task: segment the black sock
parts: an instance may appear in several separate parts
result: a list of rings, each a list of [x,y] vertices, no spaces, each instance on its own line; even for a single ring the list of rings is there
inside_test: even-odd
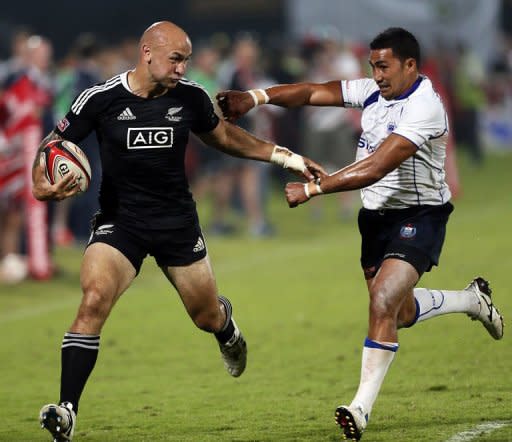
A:
[[[235,327],[232,318],[232,307],[230,301],[226,298],[222,296],[219,296],[219,301],[223,304],[226,315],[226,320],[224,325],[220,331],[215,334],[216,339],[222,344],[224,344],[230,340],[235,332]]]
[[[71,402],[74,412],[78,413],[78,403],[88,378],[94,367],[98,355],[100,335],[89,335],[67,332],[64,337],[61,349],[61,380],[60,403],[65,402]]]

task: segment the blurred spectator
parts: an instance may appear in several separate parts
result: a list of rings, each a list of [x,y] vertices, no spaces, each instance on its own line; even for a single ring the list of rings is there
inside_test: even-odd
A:
[[[11,57],[7,60],[0,63],[0,89],[4,88],[6,81],[27,67],[27,41],[31,34],[26,28],[21,28],[14,31],[11,41]]]
[[[0,104],[0,208],[2,224],[0,228],[0,280],[10,283],[20,282],[30,271],[35,278],[47,278],[52,273],[48,245],[45,239],[46,231],[44,227],[47,222],[45,206],[41,206],[32,197],[27,178],[30,174],[33,151],[37,146],[31,144],[31,140],[42,133],[42,120],[44,111],[51,103],[51,83],[48,75],[52,54],[52,48],[49,41],[39,36],[30,36],[29,38],[17,40],[18,45],[14,46],[15,53],[12,60],[17,60],[16,69],[12,69],[4,80]],[[27,223],[29,262],[27,269],[26,260],[21,254],[21,239],[25,219]],[[40,230],[36,233],[31,227],[35,226]]]
[[[193,137],[187,150],[187,161],[196,163],[192,175],[195,196],[199,199],[203,198],[209,193],[212,198],[212,215],[209,228],[210,233],[221,235],[233,234],[236,228],[228,222],[230,203],[231,189],[234,179],[234,173],[231,167],[224,167],[226,155],[217,150],[204,145],[197,137]],[[213,46],[203,45],[194,51],[193,65],[186,76],[190,79],[197,82],[206,89],[211,98],[220,90],[217,76],[220,53]]]
[[[353,116],[359,114],[358,110],[332,107],[308,107],[305,111],[304,139],[305,145],[305,155],[313,158],[325,167],[328,172],[332,173],[354,162],[356,154],[357,142],[360,131],[359,119]],[[309,71],[306,75],[307,81],[318,83],[325,82],[340,78],[350,80],[362,77],[362,70],[358,59],[347,44],[343,44],[337,29],[330,27],[324,27],[310,34],[307,42],[310,50]],[[356,191],[338,193],[339,205],[339,215],[341,220],[350,220],[354,216],[355,206],[358,202]],[[311,202],[314,218],[322,217],[321,205],[326,201],[314,198]]]
[[[452,196],[454,199],[460,196],[462,192],[456,159],[456,150],[455,137],[453,131],[453,109],[452,96],[448,91],[447,79],[443,79],[441,65],[443,58],[439,55],[445,53],[444,47],[440,41],[436,50],[426,54],[425,58],[421,65],[420,72],[428,77],[431,81],[435,89],[440,96],[444,104],[448,116],[450,129],[448,135],[448,139],[446,147],[446,155],[445,164],[446,182],[450,189]]]
[[[222,196],[226,201],[231,201],[235,190],[237,190],[241,207],[247,217],[249,233],[256,237],[273,235],[273,228],[267,220],[265,208],[269,177],[267,164],[256,164],[232,157],[225,156],[223,163],[223,172],[232,182],[225,189],[227,193]],[[227,76],[221,83],[226,84],[228,89],[246,90],[256,88],[266,87],[274,82],[264,75],[259,45],[251,36],[242,36],[235,41],[230,65],[226,65],[223,74]],[[272,109],[256,108],[236,122],[239,126],[262,138],[273,140]]]
[[[454,80],[454,92],[455,96],[454,111],[454,126],[457,145],[466,148],[474,164],[478,165],[482,163],[483,159],[483,155],[482,144],[480,138],[480,111],[486,106],[485,82],[485,72],[483,63],[471,49],[463,43],[459,43],[457,47],[455,75]]]

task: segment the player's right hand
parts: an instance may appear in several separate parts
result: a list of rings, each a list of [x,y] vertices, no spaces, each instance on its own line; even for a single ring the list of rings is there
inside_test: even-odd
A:
[[[32,193],[35,198],[40,201],[53,200],[60,201],[75,195],[80,191],[77,180],[76,174],[70,173],[57,183],[52,185],[46,177],[44,164],[38,164],[33,170],[32,176],[33,180]]]
[[[222,112],[225,120],[232,122],[244,115],[251,109],[254,107],[254,100],[248,92],[229,90],[218,93],[216,97],[218,105]]]
[[[285,188],[285,196],[287,200],[289,207],[293,208],[308,201],[310,198],[306,195],[305,190],[304,183],[292,182],[287,184]]]
[[[324,177],[328,175],[328,174],[324,168],[320,165],[314,161],[308,158],[303,156],[305,165],[308,172],[309,172],[309,176],[305,174],[305,178],[309,181],[313,181],[318,179],[322,179]]]

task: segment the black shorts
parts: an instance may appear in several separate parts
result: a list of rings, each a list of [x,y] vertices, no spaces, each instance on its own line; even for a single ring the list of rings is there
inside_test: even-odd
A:
[[[361,254],[361,264],[367,278],[368,279],[374,276],[384,260],[388,258],[394,258],[404,260],[414,266],[420,276],[426,271],[430,271],[433,265],[438,265],[440,255],[445,236],[446,226],[449,216],[453,210],[453,205],[448,202],[443,205],[435,206],[422,206],[403,209],[370,210],[363,208],[359,211],[358,224],[362,239]]]
[[[159,266],[182,266],[190,264],[205,257],[207,253],[206,244],[198,220],[183,228],[164,230],[144,230],[132,228],[118,220],[110,220],[100,213],[95,215],[92,221],[91,235],[87,246],[98,242],[107,244],[119,250],[131,263],[138,274],[143,261],[147,255],[153,256]]]

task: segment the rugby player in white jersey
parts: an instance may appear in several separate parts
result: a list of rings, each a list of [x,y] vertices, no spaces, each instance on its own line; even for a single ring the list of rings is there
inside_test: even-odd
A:
[[[228,91],[218,94],[217,99],[226,119],[234,120],[256,105],[268,103],[285,107],[308,105],[353,107],[362,108],[362,134],[359,141],[356,162],[316,182],[287,184],[285,193],[291,208],[322,194],[360,189],[363,205],[358,220],[362,241],[361,263],[370,296],[369,329],[363,346],[360,384],[352,403],[336,408],[335,419],[348,439],[359,440],[366,427],[373,405],[385,376],[398,348],[398,329],[442,314],[460,312],[480,321],[495,340],[503,337],[503,319],[493,304],[488,283],[481,277],[474,279],[464,290],[452,291],[415,288],[422,274],[437,265],[445,235],[446,222],[453,209],[450,191],[445,181],[444,161],[449,127],[444,107],[430,80],[419,73],[420,49],[416,38],[403,28],[389,28],[378,35],[370,44],[369,61],[374,78],[349,81],[331,81],[323,84],[301,83],[248,91]]]

